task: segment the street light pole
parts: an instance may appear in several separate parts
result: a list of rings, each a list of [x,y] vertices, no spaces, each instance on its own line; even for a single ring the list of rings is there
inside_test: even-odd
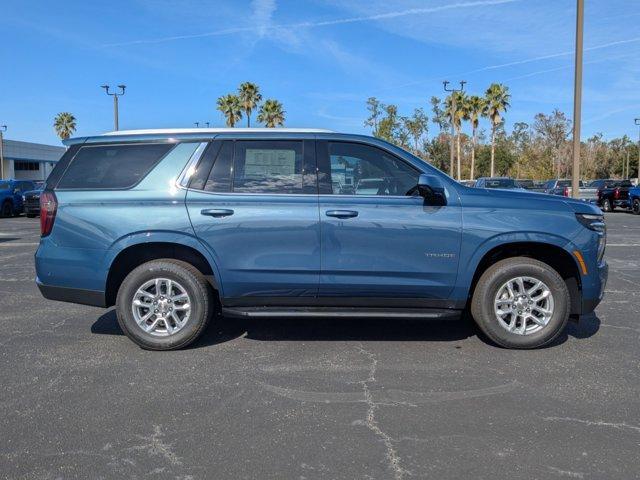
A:
[[[457,112],[456,96],[455,95],[456,92],[462,92],[464,88],[466,81],[460,81],[460,89],[448,88],[450,81],[443,81],[444,92],[451,92],[451,109],[452,109],[450,117],[451,123],[450,146],[450,175],[453,179],[454,175],[454,118]],[[461,178],[461,172],[460,157],[458,154],[457,162],[458,176],[458,180],[462,179]]]
[[[582,82],[583,52],[584,3],[584,0],[577,0],[576,29],[575,58],[574,91],[573,133],[573,161],[572,184],[572,194],[573,198],[579,198],[580,162],[580,138],[581,116]]]
[[[125,94],[126,85],[121,84],[117,86],[120,90],[119,92],[115,91],[114,93],[109,91],[110,85],[102,85],[101,88],[105,89],[106,95],[113,96],[114,100],[114,130],[119,130],[119,120],[118,101],[118,97]]]
[[[640,185],[640,129],[639,127],[638,147],[638,162],[637,181],[638,185]],[[640,118],[635,118],[634,121],[635,125],[638,125],[640,128]]]
[[[4,179],[4,163],[3,144],[3,133],[7,130],[7,126],[6,125],[2,125],[1,127],[0,125],[0,180]]]

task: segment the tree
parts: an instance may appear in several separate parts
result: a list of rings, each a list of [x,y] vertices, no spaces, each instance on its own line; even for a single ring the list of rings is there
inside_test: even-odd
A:
[[[235,127],[235,125],[242,117],[242,108],[240,100],[237,95],[230,94],[218,97],[217,104],[217,108],[225,117],[227,127]]]
[[[398,116],[398,107],[395,105],[381,105],[385,113],[384,117],[380,119],[378,126],[377,137],[392,143],[396,142],[398,130],[400,124]]]
[[[246,115],[247,119],[247,127],[250,127],[250,117],[253,110],[257,108],[259,103],[262,99],[262,95],[259,91],[258,85],[250,82],[243,82],[238,89],[238,97],[242,109]]]
[[[384,107],[376,97],[369,97],[366,103],[369,116],[365,122],[364,121],[365,126],[369,126],[372,127],[372,136],[378,136],[378,128],[379,118]]]
[[[533,129],[539,142],[550,158],[551,169],[555,169],[557,177],[562,177],[562,170],[567,171],[570,156],[568,139],[571,129],[571,121],[567,118],[565,114],[556,108],[549,116],[542,113],[537,114],[534,119]]]
[[[261,106],[257,118],[259,122],[264,123],[266,127],[273,128],[284,125],[286,111],[283,110],[283,106],[279,101],[272,99],[267,99]]]
[[[475,179],[475,152],[478,140],[477,136],[479,124],[479,120],[485,110],[486,104],[485,99],[475,95],[467,97],[466,101],[463,106],[464,115],[464,119],[470,122],[472,127],[471,165],[470,166],[470,179]]]
[[[423,109],[419,108],[414,110],[413,116],[408,118],[404,116],[403,121],[404,127],[413,141],[413,147],[416,154],[419,154],[419,143],[422,138],[428,131],[428,118]]]
[[[509,102],[511,96],[508,92],[508,87],[502,84],[492,83],[485,93],[485,99],[486,103],[485,110],[485,115],[490,119],[492,128],[491,139],[491,151],[490,176],[494,176],[495,164],[495,152],[496,128],[502,121],[501,112],[505,112],[510,105]]]
[[[457,168],[457,177],[459,181],[461,178],[461,164],[460,143],[460,139],[462,120],[464,117],[464,105],[466,102],[466,96],[464,92],[454,91],[445,100],[445,109],[450,122],[454,127],[456,134],[456,146]]]
[[[448,130],[449,124],[446,112],[442,105],[442,101],[437,96],[431,96],[430,102],[433,114],[432,118],[432,122],[438,125],[439,133]]]
[[[57,134],[61,140],[68,139],[75,132],[76,128],[76,119],[71,113],[67,112],[61,112],[56,115],[53,126]]]

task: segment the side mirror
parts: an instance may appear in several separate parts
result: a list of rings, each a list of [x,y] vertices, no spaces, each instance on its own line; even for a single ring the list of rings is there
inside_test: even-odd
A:
[[[426,174],[421,174],[419,177],[417,189],[419,194],[432,205],[443,206],[447,203],[444,185],[442,183],[438,177]]]

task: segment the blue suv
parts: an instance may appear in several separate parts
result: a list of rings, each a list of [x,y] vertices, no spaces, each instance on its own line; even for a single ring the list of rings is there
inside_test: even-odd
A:
[[[316,130],[266,129],[179,129],[131,131],[67,140],[69,148],[48,179],[41,197],[41,240],[36,255],[37,284],[45,298],[105,307],[115,306],[120,327],[136,343],[146,349],[167,350],[183,347],[194,341],[217,313],[230,317],[317,317],[450,318],[469,310],[481,330],[498,345],[514,348],[534,348],[550,343],[563,331],[569,318],[592,312],[603,296],[608,268],[603,259],[607,233],[601,210],[586,203],[544,194],[465,187],[407,151],[375,138]]]

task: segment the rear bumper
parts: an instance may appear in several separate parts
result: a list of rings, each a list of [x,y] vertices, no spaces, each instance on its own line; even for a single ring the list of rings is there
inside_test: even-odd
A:
[[[101,291],[88,290],[48,285],[44,285],[36,278],[36,283],[42,295],[47,299],[66,302],[101,307],[106,307],[105,297],[105,293]]]

